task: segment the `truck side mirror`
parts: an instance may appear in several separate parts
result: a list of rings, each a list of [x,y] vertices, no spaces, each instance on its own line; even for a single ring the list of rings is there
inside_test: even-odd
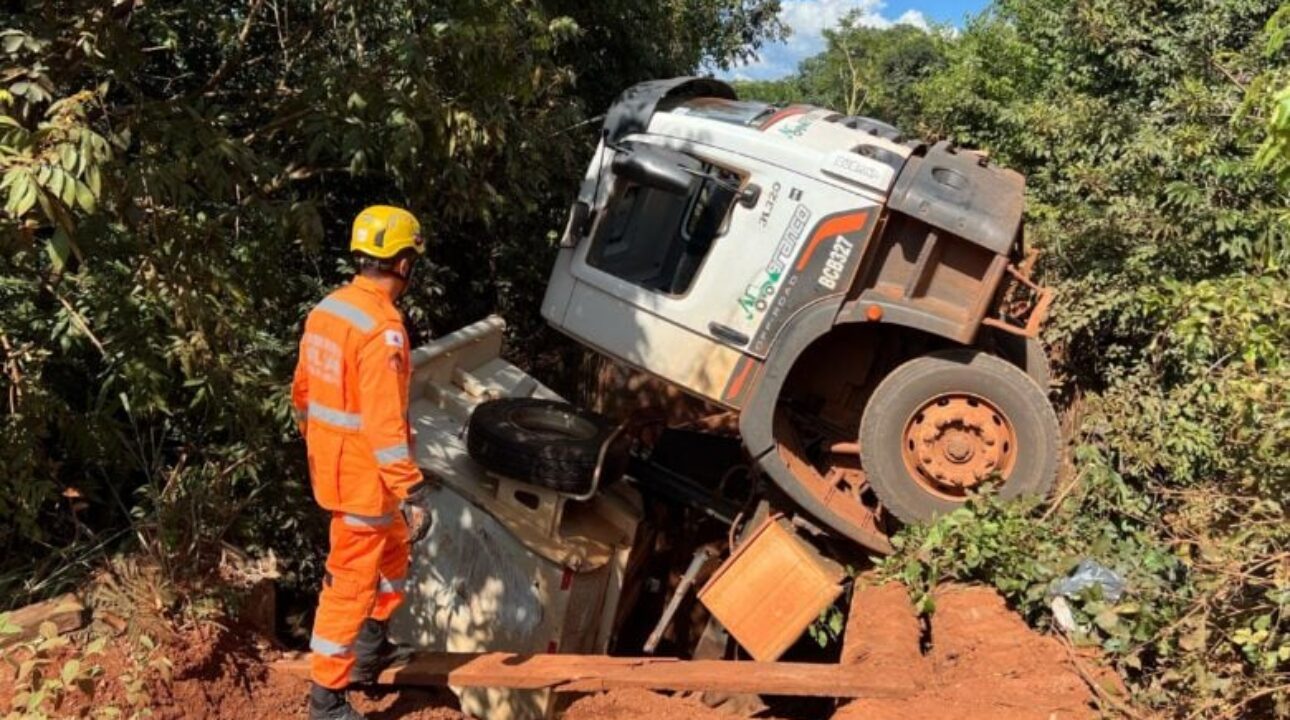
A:
[[[696,177],[684,167],[686,155],[663,149],[638,146],[626,151],[617,152],[611,166],[614,174],[639,185],[675,194],[684,195],[690,192]]]

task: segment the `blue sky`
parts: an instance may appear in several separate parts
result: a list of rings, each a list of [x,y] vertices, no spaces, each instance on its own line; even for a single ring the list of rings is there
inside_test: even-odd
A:
[[[760,60],[717,74],[728,79],[776,79],[792,73],[800,61],[821,51],[824,45],[822,30],[836,26],[841,18],[853,11],[858,11],[861,24],[880,28],[902,22],[926,28],[931,23],[962,26],[966,17],[980,11],[988,4],[988,0],[783,0],[781,18],[795,31],[787,41],[764,46],[760,52]]]

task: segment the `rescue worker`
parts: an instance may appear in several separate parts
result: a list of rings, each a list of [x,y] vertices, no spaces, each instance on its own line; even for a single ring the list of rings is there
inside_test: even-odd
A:
[[[408,211],[389,206],[372,206],[361,212],[353,223],[350,245],[358,270],[353,281],[330,294],[311,311],[305,323],[292,392],[295,415],[306,441],[311,484],[316,502],[330,514],[330,548],[311,640],[310,720],[363,720],[346,699],[347,686],[369,682],[402,652],[385,637],[388,618],[402,601],[411,545],[429,532],[428,485],[414,460],[408,423],[410,360],[407,333],[395,301],[407,287],[416,261],[426,251],[417,219]]]

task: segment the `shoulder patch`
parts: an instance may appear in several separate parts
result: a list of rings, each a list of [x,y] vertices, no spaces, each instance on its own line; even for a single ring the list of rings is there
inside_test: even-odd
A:
[[[387,329],[384,333],[385,344],[392,347],[403,348],[405,344],[404,335],[403,331],[392,329]]]

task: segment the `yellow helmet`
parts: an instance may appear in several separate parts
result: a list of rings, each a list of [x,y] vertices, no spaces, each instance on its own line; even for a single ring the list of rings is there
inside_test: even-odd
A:
[[[393,258],[403,250],[412,249],[423,255],[425,251],[425,243],[421,235],[419,222],[409,211],[396,207],[380,205],[366,208],[357,216],[353,224],[350,245],[350,251],[381,259]]]

